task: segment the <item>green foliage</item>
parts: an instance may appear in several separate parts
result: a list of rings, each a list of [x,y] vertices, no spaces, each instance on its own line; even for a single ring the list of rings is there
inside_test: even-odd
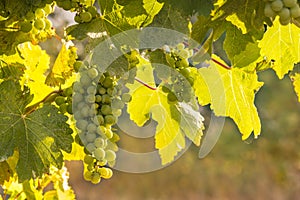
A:
[[[32,177],[39,176],[49,171],[49,166],[51,165],[61,168],[63,161],[61,150],[69,152],[71,151],[71,144],[73,140],[71,136],[72,131],[66,123],[67,117],[61,115],[55,107],[48,105],[46,105],[34,111],[26,109],[26,106],[31,102],[33,97],[29,94],[30,90],[26,88],[22,91],[19,85],[13,81],[3,81],[0,86],[1,95],[0,100],[1,137],[2,138],[0,144],[1,148],[0,155],[1,160],[4,160],[13,155],[14,150],[19,150],[19,160],[16,169],[19,176],[19,180],[23,181]]]
[[[272,68],[280,79],[289,74],[300,103],[300,74],[299,70],[300,54],[299,46],[300,8],[296,1],[233,0],[229,1],[219,0],[214,1],[198,0],[100,0],[96,1],[70,0],[28,0],[22,1],[6,0],[0,3],[0,184],[5,186],[5,191],[11,198],[36,199],[58,199],[75,198],[72,190],[65,183],[67,175],[63,160],[84,160],[84,178],[94,184],[112,176],[112,170],[106,166],[114,166],[117,155],[119,137],[114,126],[126,105],[131,120],[139,126],[144,126],[151,120],[156,121],[155,134],[155,148],[159,151],[162,165],[172,162],[178,153],[187,146],[186,138],[199,147],[204,128],[203,118],[199,111],[200,106],[209,105],[216,115],[232,118],[245,140],[253,134],[256,139],[262,130],[259,116],[254,103],[256,94],[264,84],[258,80],[258,72]],[[136,49],[138,46],[120,45],[118,39],[112,38],[118,34],[127,36],[130,29],[142,30],[148,27],[159,27],[172,29],[184,33],[186,37],[173,46],[165,46],[153,49]],[[111,43],[109,48],[123,53],[106,68],[97,65],[97,51],[83,62],[84,54],[93,50],[99,43],[108,38]],[[54,13],[55,5],[74,13],[75,24],[63,28],[65,32],[59,36],[47,15]],[[48,54],[52,47],[49,43],[54,36],[61,45],[60,52],[54,52],[55,58]],[[54,189],[45,193],[43,189],[52,181]],[[85,48],[83,52],[75,45],[80,41]],[[107,56],[114,56],[114,51],[107,51]],[[41,46],[46,47],[47,52],[38,45],[45,41]],[[72,103],[77,109],[73,115]],[[76,114],[85,119],[78,120]],[[139,44],[138,39],[131,44]]]

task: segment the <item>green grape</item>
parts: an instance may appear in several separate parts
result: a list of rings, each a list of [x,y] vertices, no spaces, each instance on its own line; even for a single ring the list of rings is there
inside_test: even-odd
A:
[[[115,116],[111,115],[106,115],[104,118],[105,123],[111,125],[116,123],[116,119]]]
[[[279,12],[283,7],[284,6],[282,0],[276,0],[271,3],[271,7],[274,11]]]
[[[100,87],[98,90],[98,93],[102,95],[106,94],[106,89],[104,87]]]
[[[297,0],[282,0],[284,5],[289,8],[291,8],[297,5]]]
[[[73,101],[78,102],[82,101],[83,100],[83,96],[81,94],[77,93],[75,93],[73,97]]]
[[[81,110],[82,111],[80,111],[82,116],[84,117],[88,117],[89,115],[89,107],[88,106],[84,106]]]
[[[91,181],[92,179],[92,172],[88,171],[85,171],[84,174],[84,179],[87,181]]]
[[[101,180],[100,174],[96,172],[94,172],[92,173],[91,182],[94,184],[98,184]]]
[[[173,92],[169,93],[168,92],[167,98],[169,102],[173,103],[177,101],[178,100],[176,96]]]
[[[43,19],[39,18],[35,20],[34,23],[34,27],[38,30],[43,30],[45,27],[45,21]]]
[[[81,82],[83,86],[87,86],[91,84],[91,80],[87,74],[82,74],[80,78],[80,82]]]
[[[163,86],[161,86],[163,92],[166,93],[170,93],[171,92],[170,87],[169,85],[165,86],[164,84]]]
[[[96,87],[92,85],[87,88],[87,93],[90,94],[90,95],[95,93],[96,89]]]
[[[92,20],[92,16],[90,12],[81,12],[80,15],[81,20],[84,22],[90,22]]]
[[[104,83],[102,83],[105,88],[111,88],[113,85],[113,81],[110,77],[106,77],[103,82]]]
[[[71,115],[73,114],[72,104],[68,104],[67,107],[67,113]]]
[[[25,20],[26,18],[29,22],[30,21],[35,19],[35,14],[33,12],[29,11],[25,16]]]
[[[291,14],[289,9],[287,8],[283,8],[283,10],[282,8],[278,14],[282,20],[286,20],[290,18],[290,14]]]
[[[95,102],[100,103],[102,102],[102,96],[100,95],[96,95],[95,98]]]
[[[112,161],[116,159],[116,153],[115,152],[111,150],[107,150],[106,152],[105,150],[105,159],[108,161]]]
[[[122,110],[120,109],[114,109],[112,113],[113,115],[117,117],[121,116],[122,112]]]
[[[95,101],[95,96],[93,95],[88,95],[87,97],[86,95],[85,101],[88,103],[94,103]]]
[[[77,72],[78,72],[80,68],[83,64],[83,62],[81,61],[76,61],[73,66],[73,67],[76,73]]]
[[[93,79],[97,77],[98,76],[98,72],[97,69],[93,68],[92,68],[88,70],[88,74],[91,79]]]
[[[97,127],[94,123],[90,123],[87,127],[87,131],[91,133],[96,132]]]
[[[81,119],[76,122],[76,126],[81,130],[86,130],[87,126],[88,126],[88,122],[85,120]]]
[[[179,50],[183,50],[185,47],[186,46],[182,43],[178,43],[180,44],[177,44],[176,48]]]
[[[290,22],[290,18],[286,19],[279,18],[279,21],[281,25],[288,25]]]
[[[107,143],[106,143],[104,139],[100,137],[99,137],[95,139],[94,144],[98,149],[98,147],[101,148],[105,148]]]
[[[95,133],[91,133],[89,132],[86,136],[87,143],[88,142],[93,143],[96,138],[97,137]]]
[[[32,29],[32,25],[30,21],[23,21],[25,22],[21,22],[20,25],[20,30],[25,33],[27,33],[31,31]]]
[[[99,168],[98,171],[99,172],[101,177],[107,179],[111,178],[113,174],[112,170],[109,168],[101,167],[103,168]]]
[[[131,96],[129,93],[125,93],[123,94],[122,95],[121,100],[125,103],[126,103],[130,102],[132,97]]]
[[[112,113],[112,111],[111,106],[107,105],[102,105],[101,109],[101,113],[104,115],[108,115]]]
[[[72,4],[70,0],[67,0],[63,1],[60,3],[57,2],[57,4],[58,6],[63,8],[64,10],[68,10],[72,9]]]
[[[102,115],[100,113],[98,116],[97,114],[97,119],[100,125],[104,124],[104,119]]]
[[[49,13],[53,12],[52,6],[50,4],[46,4],[46,5],[43,9],[46,14],[51,14]]]
[[[59,108],[60,112],[62,113],[66,113],[67,111],[67,106],[69,106],[65,103],[64,103],[60,105]]]
[[[73,93],[73,91],[72,87],[71,87],[64,89],[63,94],[65,97],[71,97]]]
[[[106,157],[105,156],[106,151],[105,153],[104,149],[98,147],[98,149],[97,147],[94,151],[94,155],[97,160],[100,160]]]
[[[93,143],[88,143],[86,146],[86,148],[89,154],[90,153],[96,151],[96,148]],[[96,158],[97,160],[97,157]]]
[[[90,164],[94,163],[94,159],[90,154],[89,156],[88,154],[84,156],[84,163],[86,164]]]
[[[37,18],[41,18],[45,17],[45,11],[43,9],[39,8],[38,7],[35,11],[35,17]]]
[[[102,103],[109,104],[112,102],[111,98],[108,94],[104,94],[102,97]]]
[[[124,107],[124,103],[121,99],[115,98],[112,100],[112,108],[115,109],[123,109]]]
[[[300,17],[300,8],[298,4],[297,6],[295,6],[291,8],[290,7],[290,11],[291,17],[296,18]]]
[[[82,23],[82,20],[79,14],[76,14],[74,18],[74,21],[77,23]]]
[[[107,92],[108,95],[112,96],[114,92],[114,88],[108,88],[106,92]]]
[[[268,17],[274,18],[276,16],[276,12],[272,10],[274,9],[271,8],[271,3],[266,3],[264,10],[264,14],[267,18]]]
[[[190,53],[188,49],[183,49],[181,50],[180,50],[178,54],[180,57],[186,59],[184,58],[188,58]]]
[[[98,12],[97,13],[97,8],[93,6],[89,6],[87,9],[87,13],[88,12],[91,14],[92,18],[95,18]]]

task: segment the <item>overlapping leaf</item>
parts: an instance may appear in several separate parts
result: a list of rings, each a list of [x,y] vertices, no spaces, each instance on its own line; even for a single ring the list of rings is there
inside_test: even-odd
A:
[[[19,176],[19,180],[23,181],[32,177],[41,175],[49,170],[49,166],[53,165],[59,168],[62,166],[63,158],[61,150],[70,152],[73,140],[71,135],[72,131],[66,123],[67,117],[58,113],[58,109],[56,107],[49,105],[45,105],[33,112],[26,109],[26,106],[31,102],[33,97],[29,93],[29,89],[25,87],[22,91],[20,85],[13,81],[9,80],[1,83],[0,88],[0,138],[0,160],[5,160],[13,154],[15,149],[19,151],[19,160],[16,169]]]
[[[140,84],[135,84],[135,86],[131,87],[132,93],[132,100],[128,105],[128,112],[131,118],[137,125],[142,126],[151,118],[157,122],[158,124],[156,128],[155,141],[155,146],[159,151],[162,160],[162,164],[166,164],[172,161],[179,151],[185,148],[185,136],[192,140],[196,145],[200,145],[200,139],[202,135],[203,123],[202,124],[203,118],[198,111],[197,111],[190,105],[185,103],[175,104],[169,104],[166,93],[162,92],[161,87],[159,87],[155,90],[152,90]],[[153,77],[149,71],[149,67],[145,67],[144,74],[140,69],[138,75],[143,74],[149,78],[144,78],[150,86],[154,81]]]
[[[228,70],[216,65],[211,61],[209,68],[200,68],[197,72],[195,69],[192,73],[195,79],[194,86],[196,95],[200,104],[203,105],[211,104],[211,108],[217,116],[227,116],[232,118],[237,125],[242,135],[243,140],[247,139],[253,131],[255,137],[259,136],[261,129],[261,125],[257,110],[254,104],[254,99],[255,93],[262,86],[262,82],[258,82],[256,73],[247,73],[240,69],[235,68]],[[215,57],[217,59],[222,62],[219,58]]]
[[[273,59],[275,60],[273,68],[279,78],[282,79],[287,72],[293,69],[295,63],[300,62],[300,29],[296,25],[292,24],[285,26],[281,26],[279,22],[278,18],[274,21],[274,25],[267,30],[259,44],[261,51],[262,56],[266,56],[269,59]]]

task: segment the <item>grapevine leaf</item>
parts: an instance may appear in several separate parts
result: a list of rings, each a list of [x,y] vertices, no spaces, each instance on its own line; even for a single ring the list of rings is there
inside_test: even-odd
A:
[[[0,30],[0,55],[4,55],[2,54],[8,55],[12,55],[16,53],[16,47],[21,43],[28,41],[30,41],[30,38],[28,34],[25,34],[19,31],[18,32],[14,32],[10,31]],[[4,29],[4,27],[0,27],[0,29]]]
[[[263,1],[259,0],[250,1],[244,0],[234,0],[228,1],[218,0],[215,4],[215,9],[213,12],[214,18],[212,19],[217,20],[222,20],[226,19],[231,21],[234,25],[240,28],[241,28],[241,23],[242,21],[244,25],[247,33],[250,32],[259,32],[263,31],[263,26],[264,22],[268,19],[264,16],[264,7],[265,3]],[[232,20],[231,16],[238,16],[236,17],[240,20]]]
[[[272,27],[268,28],[262,40],[260,41],[259,46],[261,48],[261,52],[262,56],[266,56],[269,60],[274,59],[275,61],[273,67],[273,69],[276,73],[279,78],[282,79],[286,73],[293,69],[294,64],[300,61],[300,42],[299,38],[300,30],[296,25],[292,24],[285,26],[280,25],[278,17],[276,18]]]
[[[223,67],[217,66],[212,62],[210,62],[210,67],[206,68],[201,68],[197,71],[195,68],[192,72],[195,80],[194,85],[195,93],[198,98],[199,103],[204,106],[204,105],[211,104],[211,108],[217,116],[229,116],[235,121],[242,135],[242,139],[244,140],[248,138],[253,131],[256,138],[260,134],[261,128],[260,120],[254,102],[255,93],[262,85],[262,83],[257,81],[257,77],[256,73],[248,73],[238,68],[234,68],[230,70],[224,69]],[[214,56],[217,61],[224,63],[220,58]]]
[[[136,0],[125,3],[127,5],[121,6],[114,2],[113,10],[108,7],[112,5],[112,2],[100,1],[101,6],[103,5],[102,9],[103,15],[101,18],[97,18],[88,23],[83,23],[74,25],[67,28],[67,33],[80,40],[88,37],[92,38],[96,36],[100,38],[107,35],[111,36],[122,32],[128,30],[136,28],[140,28],[149,25],[153,20],[154,16],[158,14],[161,9],[163,5],[156,0],[145,0],[141,1],[139,0]]]
[[[20,80],[23,75],[26,68],[23,64],[17,63],[10,63],[8,64],[0,61],[1,65],[0,63],[0,79],[8,80],[9,79],[16,80]]]
[[[46,84],[52,87],[58,86],[64,84],[66,80],[72,76],[73,68],[74,63],[75,63],[77,58],[76,49],[72,44],[64,43],[56,59],[51,71],[48,75],[46,79]]]
[[[290,77],[292,78],[295,91],[298,97],[298,101],[300,102],[300,73],[296,73]]]
[[[0,185],[3,185],[4,183],[4,181],[8,181],[12,173],[10,168],[7,162],[5,161],[1,162],[0,163]]]
[[[252,36],[249,34],[243,34],[242,31],[235,26],[231,25],[227,25],[226,33],[226,37],[224,41],[224,49],[226,52],[226,53],[231,61],[234,60],[234,57],[244,51],[245,51],[248,44],[253,42]]]
[[[135,84],[135,86],[131,86],[132,98],[128,105],[128,113],[130,114],[130,118],[139,126],[143,126],[150,118],[150,117],[158,123],[155,136],[155,146],[159,151],[162,160],[162,164],[166,164],[172,161],[179,151],[185,148],[185,135],[197,145],[199,145],[202,134],[203,126],[203,117],[190,105],[185,103],[175,104],[170,104],[167,98],[167,94],[163,92],[161,87],[159,87],[155,90],[151,90],[147,87]],[[143,73],[139,68],[137,76],[140,77],[145,77],[144,81],[146,81],[149,85],[153,85],[154,81],[152,72],[149,67],[144,66]]]
[[[260,48],[259,48],[257,43],[248,43],[246,46],[245,50],[236,55],[233,56],[232,63],[232,67],[237,67],[239,68],[246,67],[252,63],[253,63],[258,60],[259,57],[260,59]]]
[[[1,83],[0,88],[0,122],[0,137],[2,138],[0,142],[0,160],[6,160],[9,156],[13,155],[15,149],[19,150],[19,160],[16,169],[20,182],[36,176],[40,176],[49,170],[49,166],[53,165],[60,168],[63,162],[62,150],[69,152],[71,151],[71,144],[73,140],[71,135],[72,131],[66,123],[67,117],[58,113],[58,109],[55,107],[47,104],[31,113],[26,113],[26,106],[31,102],[33,97],[29,94],[29,90],[26,86],[22,92],[20,85],[10,80]]]

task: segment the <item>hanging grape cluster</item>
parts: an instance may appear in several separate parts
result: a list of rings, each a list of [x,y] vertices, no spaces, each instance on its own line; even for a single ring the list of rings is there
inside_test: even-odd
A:
[[[92,5],[87,5],[87,1],[85,0],[57,0],[57,5],[65,10],[69,10],[73,12],[76,12],[76,14],[74,18],[75,22],[80,23],[85,23],[89,22],[93,19],[99,16],[100,16],[98,12],[96,7]]]
[[[73,114],[72,109],[72,97],[73,91],[72,87],[70,87],[63,90],[61,91],[63,92],[59,92],[54,101],[57,106],[58,106],[61,113],[63,114],[67,113],[69,114]]]
[[[298,3],[297,0],[265,0],[266,3],[265,4],[264,13],[266,17],[269,17],[273,19],[278,15],[279,16],[279,20],[282,25],[287,25],[292,21],[290,20],[294,19],[300,22],[300,8]]]
[[[112,175],[112,170],[108,167],[113,167],[115,163],[117,147],[116,142],[120,139],[113,127],[117,122],[117,118],[121,115],[123,107],[131,100],[131,95],[127,93],[122,94],[121,85],[118,84],[116,77],[107,72],[100,74],[96,68],[96,66],[89,66],[88,63],[83,63],[79,70],[80,74],[80,80],[74,84],[73,88],[74,90],[73,100],[74,116],[76,120],[76,125],[79,131],[76,141],[85,147],[85,151],[86,155],[84,161],[86,165],[86,169],[84,175],[85,179],[94,183],[98,183],[103,178],[110,178]],[[97,83],[94,81],[99,80]]]
[[[183,43],[179,43],[171,52],[166,54],[166,59],[170,67],[166,66],[155,66],[155,70],[157,77],[163,81],[164,83],[162,87],[163,92],[167,93],[168,101],[172,103],[181,102],[190,102],[192,95],[192,86],[194,81],[190,75],[189,63],[188,59],[193,55],[193,50],[187,49]]]

